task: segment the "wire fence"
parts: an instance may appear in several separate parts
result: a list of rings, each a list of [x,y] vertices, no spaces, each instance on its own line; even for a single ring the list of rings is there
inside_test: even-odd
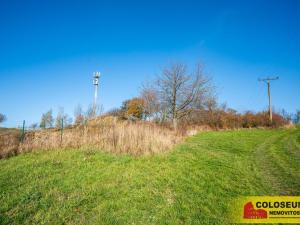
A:
[[[65,149],[86,147],[94,149],[100,149],[104,151],[115,153],[121,153],[137,155],[146,154],[151,154],[155,152],[161,152],[167,150],[176,143],[181,140],[182,136],[171,129],[153,123],[149,123],[141,121],[134,122],[128,121],[117,121],[117,118],[111,117],[96,120],[92,120],[87,123],[83,123],[78,125],[69,125],[62,120],[59,127],[43,129],[34,129],[26,127],[26,121],[23,121],[22,126],[16,129],[7,129],[7,132],[0,132],[0,158],[6,157],[12,155],[16,155],[22,152],[28,152],[36,150]]]
[[[15,128],[2,128],[0,131],[0,158],[5,157],[11,155],[15,155],[19,149],[20,146],[26,142],[26,137],[27,139],[30,135],[29,134],[40,131],[43,129],[36,126],[27,126],[26,122],[27,121],[23,120],[21,125]],[[53,130],[58,131],[59,131],[59,141],[60,145],[62,145],[64,136],[65,125],[63,117],[61,120],[60,127],[53,128]]]

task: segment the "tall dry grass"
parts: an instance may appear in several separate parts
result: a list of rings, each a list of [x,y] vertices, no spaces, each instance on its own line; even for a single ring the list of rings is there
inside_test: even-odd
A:
[[[16,129],[10,129],[0,128],[0,159],[4,157],[12,156],[17,154],[19,150],[20,135],[20,131],[19,131]]]
[[[105,151],[115,153],[120,153],[136,155],[149,154],[168,151],[173,146],[181,140],[182,136],[168,128],[159,126],[153,123],[139,122],[118,121],[113,118],[104,118],[91,121],[86,125],[82,125],[70,128],[64,130],[62,142],[61,139],[61,131],[57,129],[49,129],[32,132],[28,132],[25,136],[24,142],[19,145],[18,150],[20,152],[27,152],[39,149],[75,148],[88,147],[96,148]]]

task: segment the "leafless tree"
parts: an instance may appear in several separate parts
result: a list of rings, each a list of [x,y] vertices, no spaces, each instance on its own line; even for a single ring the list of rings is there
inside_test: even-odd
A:
[[[82,109],[81,105],[77,105],[74,111],[74,115],[75,121],[74,120],[75,125],[80,125],[84,123],[84,113]]]
[[[46,128],[51,127],[53,126],[53,122],[54,120],[52,114],[52,109],[49,110],[49,111],[43,114],[41,119],[40,126],[42,128]]]
[[[192,111],[194,109],[201,107],[209,96],[211,95],[213,88],[211,84],[211,79],[204,75],[203,68],[201,64],[197,64],[195,68],[192,72],[188,72],[186,64],[177,63],[171,65],[163,70],[161,75],[157,79],[156,84],[158,96],[160,104],[161,111],[165,112],[168,117],[172,120],[174,129],[177,129],[178,120],[189,115]]]
[[[38,128],[38,123],[33,123],[30,125],[30,129],[35,130]]]
[[[86,114],[85,112],[85,117],[87,120],[90,119],[94,118],[97,113],[97,106],[95,107],[94,108],[93,104],[90,104],[87,109]]]
[[[287,121],[291,122],[292,120],[293,115],[290,113],[289,113],[284,109],[283,109],[279,112],[279,116],[280,115]]]
[[[101,104],[102,105],[96,104],[97,105],[91,104],[88,107],[88,108],[85,114],[85,119],[87,120],[92,119],[98,116],[101,116],[103,114],[104,110],[104,106]]]
[[[55,121],[55,127],[57,128],[61,128],[62,126],[66,127],[70,125],[72,123],[72,119],[65,113],[64,112],[64,108],[62,107],[60,107],[57,115]]]
[[[300,110],[297,110],[294,117],[294,123],[299,124],[300,122]]]
[[[0,113],[0,123],[4,122],[5,120],[6,122],[6,116],[4,114]]]
[[[159,108],[160,108],[159,103],[159,101],[157,93],[154,87],[153,87],[149,84],[145,85],[143,85],[141,89],[141,93],[140,95],[141,97],[144,101],[144,113],[145,119],[155,119],[160,111]]]

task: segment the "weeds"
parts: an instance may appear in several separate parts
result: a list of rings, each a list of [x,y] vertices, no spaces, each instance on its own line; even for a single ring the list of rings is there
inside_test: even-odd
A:
[[[171,129],[151,123],[143,122],[118,121],[110,119],[99,119],[95,121],[91,121],[87,124],[68,128],[64,130],[62,143],[61,140],[61,131],[58,129],[47,129],[36,131],[27,132],[23,143],[18,144],[18,140],[14,139],[13,136],[7,136],[2,139],[6,142],[0,145],[2,158],[3,157],[7,156],[7,152],[10,152],[13,147],[18,153],[25,152],[29,152],[38,149],[45,149],[45,150],[61,148],[61,149],[70,148],[79,148],[87,146],[113,153],[137,155],[145,155],[164,152],[167,151],[182,139],[183,135],[175,132]]]

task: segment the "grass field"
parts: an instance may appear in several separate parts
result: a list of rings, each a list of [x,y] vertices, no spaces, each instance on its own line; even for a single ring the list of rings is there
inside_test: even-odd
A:
[[[190,138],[170,152],[161,155],[137,157],[111,155],[91,150],[85,150],[43,151],[21,155],[0,161],[0,224],[7,224],[223,224],[228,223],[227,216],[229,208],[229,201],[237,196],[258,195],[300,195],[300,129],[290,129],[265,130],[259,129],[236,131],[212,132],[202,133]]]

